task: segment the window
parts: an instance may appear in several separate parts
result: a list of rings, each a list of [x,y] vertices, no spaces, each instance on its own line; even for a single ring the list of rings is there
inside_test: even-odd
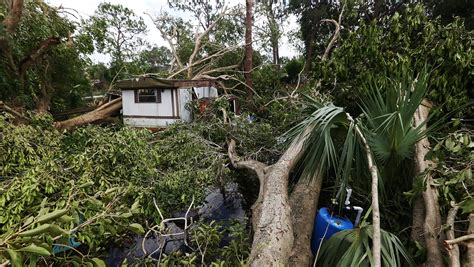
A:
[[[138,103],[161,103],[161,90],[157,89],[140,89],[135,91],[135,102]]]

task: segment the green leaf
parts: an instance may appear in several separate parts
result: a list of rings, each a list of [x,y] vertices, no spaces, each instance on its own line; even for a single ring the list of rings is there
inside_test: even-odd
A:
[[[23,266],[23,262],[22,258],[21,253],[19,253],[11,249],[7,249],[8,254],[9,254],[11,264],[12,262],[13,267],[19,266]]]
[[[42,247],[37,246],[34,244],[30,244],[29,246],[19,249],[18,251],[30,252],[31,253],[38,254],[44,256],[48,256],[52,254],[49,251]]]
[[[100,259],[96,258],[93,258],[92,261],[93,261],[95,266],[98,267],[106,267],[106,265],[104,261]]]
[[[29,236],[35,236],[43,233],[48,231],[50,226],[52,225],[48,224],[43,224],[33,229],[19,233],[18,235],[22,237]]]
[[[56,210],[50,213],[40,216],[37,221],[38,223],[42,223],[50,221],[60,217],[66,214],[68,210],[66,209],[59,209],[61,210]]]
[[[474,212],[474,199],[468,199],[460,203],[460,207],[463,211],[463,213],[469,213]]]
[[[129,228],[134,232],[138,234],[144,234],[145,232],[143,228],[140,224],[136,223],[133,223],[129,225]]]

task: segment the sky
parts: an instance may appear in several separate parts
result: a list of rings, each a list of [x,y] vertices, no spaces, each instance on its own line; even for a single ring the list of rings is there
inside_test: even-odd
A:
[[[152,45],[163,46],[168,46],[166,42],[162,39],[160,34],[149,17],[144,14],[146,12],[152,14],[156,14],[163,10],[167,11],[172,14],[180,16],[186,16],[186,14],[173,12],[171,13],[166,0],[109,0],[108,2],[115,4],[120,4],[133,10],[137,15],[142,16],[148,28],[148,32],[145,39]],[[54,6],[61,6],[65,8],[70,8],[76,11],[71,12],[84,19],[92,15],[100,3],[105,1],[103,0],[47,0],[47,2]],[[284,34],[280,48],[280,57],[294,57],[297,53],[295,47],[289,43],[288,39]],[[289,18],[287,23],[284,27],[285,31],[297,29],[296,19],[294,16]],[[106,55],[96,53],[91,56],[91,59],[95,62],[107,62],[110,58]],[[228,0],[229,5],[235,5],[240,3],[245,4],[245,0]]]

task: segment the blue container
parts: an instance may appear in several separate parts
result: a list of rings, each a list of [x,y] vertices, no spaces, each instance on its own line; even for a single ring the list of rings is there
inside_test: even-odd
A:
[[[353,229],[354,227],[353,223],[347,218],[333,215],[331,219],[331,214],[326,207],[321,208],[316,216],[315,221],[311,243],[311,248],[314,255],[318,249],[320,243],[324,235],[324,239],[327,240],[334,234],[340,231],[349,229]]]

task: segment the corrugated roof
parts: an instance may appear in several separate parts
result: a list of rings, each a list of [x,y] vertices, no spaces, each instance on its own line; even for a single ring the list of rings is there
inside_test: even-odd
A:
[[[162,79],[153,77],[137,77],[139,78],[135,78],[123,80],[118,81],[115,85],[115,88],[122,89],[134,89],[155,88],[163,88],[161,89],[175,88],[173,80]]]
[[[145,89],[147,88],[164,89],[179,88],[202,87],[206,87],[215,86],[215,82],[212,80],[184,80],[164,79],[151,76],[143,76],[141,77],[123,80],[118,81],[115,85],[115,88],[123,90]]]

